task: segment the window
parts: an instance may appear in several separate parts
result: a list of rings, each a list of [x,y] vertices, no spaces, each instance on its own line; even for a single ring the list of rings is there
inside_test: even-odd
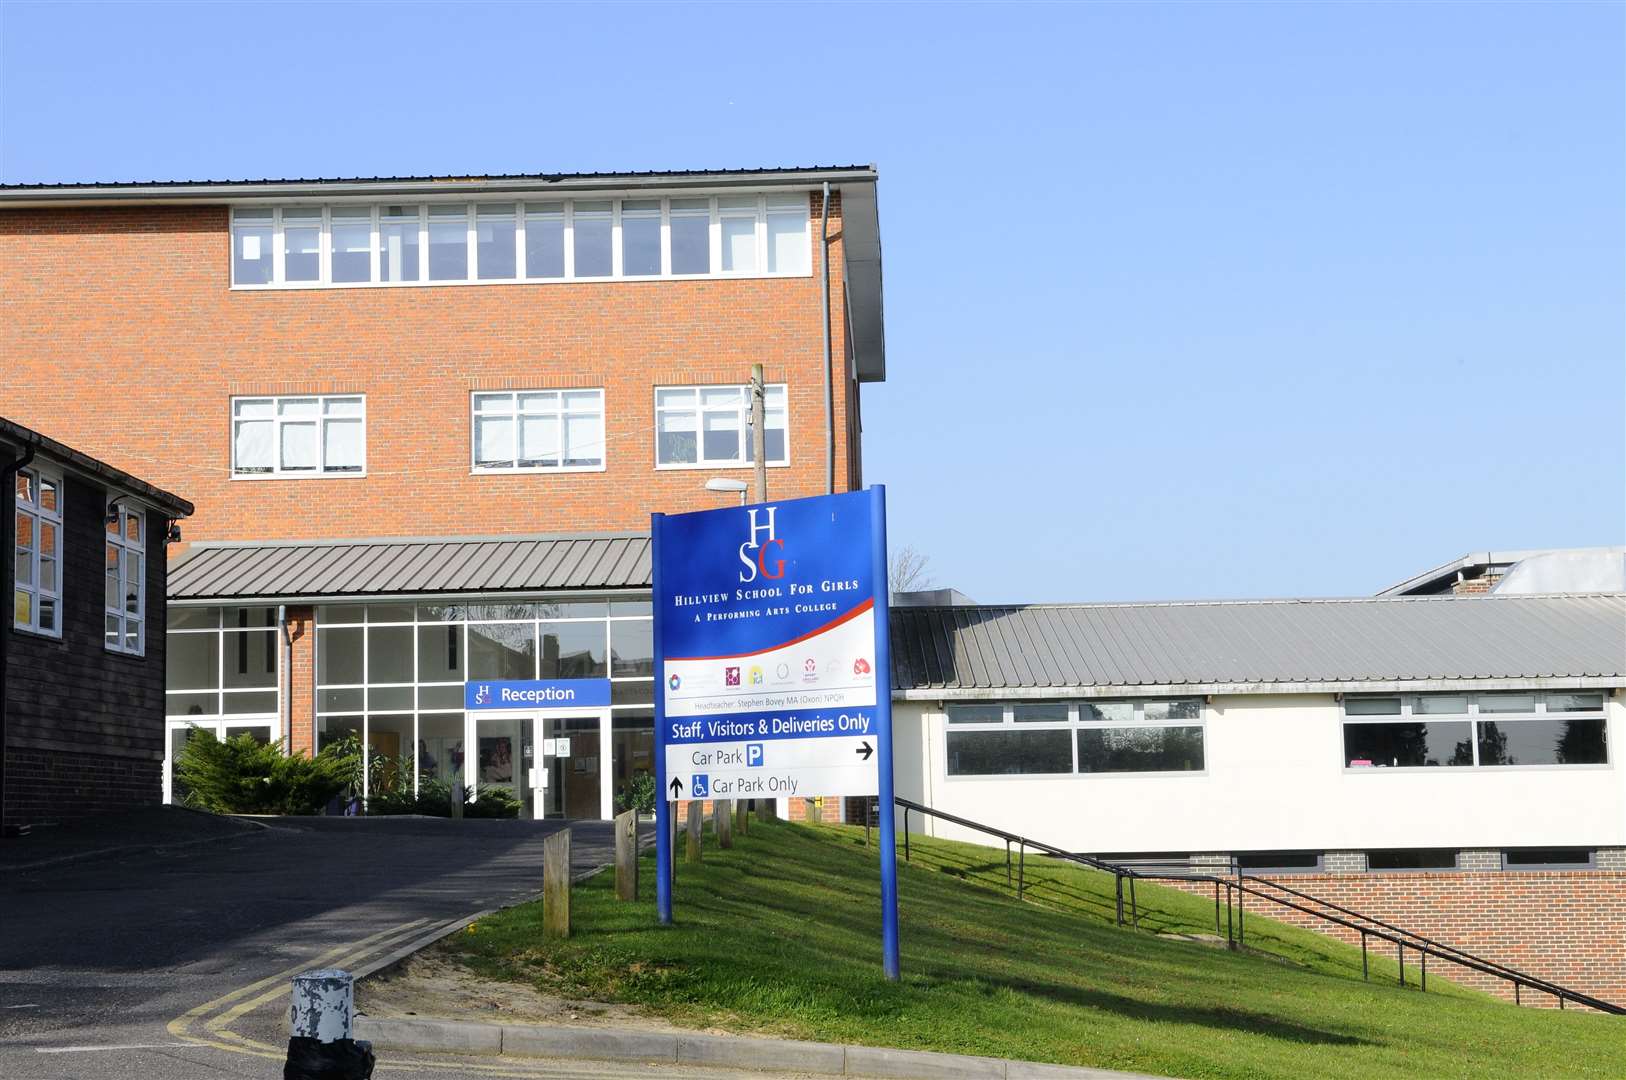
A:
[[[1323,853],[1304,851],[1266,851],[1258,852],[1237,853],[1234,857],[1238,868],[1249,873],[1317,873],[1325,867]]]
[[[793,193],[589,199],[523,203],[492,201],[236,208],[232,214],[232,285],[238,288],[293,288],[715,276],[807,276],[812,272],[809,194]]]
[[[473,467],[478,471],[603,469],[605,461],[603,393],[602,389],[542,391],[478,392],[473,395]]]
[[[741,465],[755,461],[750,429],[750,387],[661,387],[656,390],[657,467]],[[764,405],[766,458],[769,465],[788,465],[787,390],[783,383],[766,386]]]
[[[62,635],[61,587],[62,571],[61,564],[63,508],[61,478],[37,469],[24,468],[15,475],[14,584],[13,623],[16,628],[53,636]]]
[[[1368,869],[1374,871],[1412,871],[1453,870],[1457,868],[1457,852],[1453,850],[1435,849],[1372,850],[1367,853]]]
[[[1204,737],[1201,702],[1194,698],[1156,701],[973,703],[947,705],[946,766],[948,776],[1170,772],[1190,772],[1204,769]]]
[[[233,478],[361,474],[365,468],[365,407],[362,395],[243,398],[233,399]]]
[[[121,502],[113,501],[108,504],[106,519],[104,643],[107,649],[138,655],[144,653],[144,613],[145,515]]]
[[[206,720],[219,717],[276,716],[278,709],[278,632],[274,607],[170,607],[166,637],[166,714],[173,720]]]
[[[1575,869],[1596,869],[1596,853],[1594,849],[1584,848],[1540,848],[1536,849],[1514,849],[1503,852],[1503,869],[1523,871]]]
[[[1345,700],[1344,759],[1347,768],[1563,766],[1607,764],[1607,735],[1602,692],[1576,692],[1389,695],[1382,697],[1353,697]]]

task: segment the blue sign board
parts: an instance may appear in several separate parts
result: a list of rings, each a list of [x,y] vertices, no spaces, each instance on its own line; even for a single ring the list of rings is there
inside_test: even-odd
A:
[[[885,967],[890,978],[897,975],[896,886],[892,854],[892,763],[884,488],[652,518],[656,709],[657,834],[657,904],[662,923],[671,920],[669,800],[879,795]]]
[[[595,678],[545,680],[471,680],[465,683],[465,706],[468,710],[603,707],[611,704],[611,685],[609,679]]]

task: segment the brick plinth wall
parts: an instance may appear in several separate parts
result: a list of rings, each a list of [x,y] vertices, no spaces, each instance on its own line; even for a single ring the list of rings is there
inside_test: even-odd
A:
[[[1389,873],[1279,875],[1277,880],[1289,887],[1474,954],[1616,1004],[1626,1004],[1626,871],[1601,871]],[[1360,934],[1249,895],[1247,905],[1250,920],[1261,913],[1359,945]],[[1515,994],[1511,983],[1430,957],[1429,973],[1512,1000]],[[1520,998],[1526,1006],[1557,1007],[1557,999],[1526,989]],[[1212,884],[1192,884],[1181,888],[1211,897]],[[1369,940],[1369,947],[1394,956],[1391,944]],[[1413,973],[1419,956],[1407,949],[1407,973]]]
[[[11,748],[6,757],[6,794],[8,819],[35,824],[49,824],[91,815],[125,811],[135,807],[159,804],[162,792],[161,762],[157,760],[95,754],[87,751],[60,751]]]

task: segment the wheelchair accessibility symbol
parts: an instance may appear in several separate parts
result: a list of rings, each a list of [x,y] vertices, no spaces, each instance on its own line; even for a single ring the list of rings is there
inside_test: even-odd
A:
[[[692,798],[699,799],[707,798],[709,794],[709,776],[705,774],[695,774],[691,776],[690,794]]]

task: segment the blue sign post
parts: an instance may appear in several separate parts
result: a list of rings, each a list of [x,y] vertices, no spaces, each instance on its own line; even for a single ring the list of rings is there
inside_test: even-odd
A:
[[[652,515],[656,702],[657,910],[662,924],[672,920],[670,802],[683,799],[879,796],[884,968],[889,979],[899,976],[884,489],[676,515]]]

